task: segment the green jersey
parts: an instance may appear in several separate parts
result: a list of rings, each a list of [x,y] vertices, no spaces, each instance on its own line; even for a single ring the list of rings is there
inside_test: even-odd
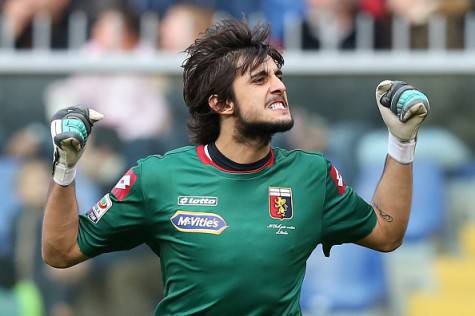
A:
[[[156,315],[300,315],[299,297],[307,258],[318,244],[322,244],[327,256],[332,245],[357,241],[369,234],[375,225],[376,217],[371,207],[347,187],[337,170],[322,155],[298,150],[290,151],[274,148],[269,162],[256,170],[241,172],[230,172],[222,169],[210,159],[203,146],[189,146],[172,151],[162,156],[151,156],[142,160],[125,174],[113,189],[86,214],[80,217],[78,243],[82,252],[90,257],[106,252],[129,249],[145,242],[160,257],[165,296],[156,309]]]

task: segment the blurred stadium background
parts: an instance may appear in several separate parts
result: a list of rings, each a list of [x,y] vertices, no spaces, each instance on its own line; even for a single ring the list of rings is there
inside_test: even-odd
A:
[[[106,114],[106,118],[96,129],[81,163],[78,184],[80,210],[85,211],[113,186],[124,170],[138,158],[186,144],[186,110],[182,100],[181,64],[185,47],[210,24],[227,16],[246,17],[251,25],[265,20],[273,25],[272,42],[283,50],[286,58],[284,74],[297,123],[292,132],[274,138],[275,145],[322,151],[338,166],[346,181],[368,200],[381,173],[387,134],[374,102],[374,87],[383,79],[406,80],[429,95],[433,111],[420,133],[414,170],[415,192],[411,220],[404,245],[394,253],[382,254],[352,245],[336,246],[330,259],[324,259],[318,247],[310,259],[301,299],[304,315],[390,315],[394,316],[475,315],[475,125],[475,6],[472,0],[216,0],[190,1],[156,0],[0,0],[0,316],[9,315],[149,315],[161,296],[159,261],[146,248],[139,248],[130,252],[105,255],[68,270],[55,270],[42,263],[40,252],[41,217],[49,182],[51,152],[48,119],[57,109],[74,104],[86,104]]]

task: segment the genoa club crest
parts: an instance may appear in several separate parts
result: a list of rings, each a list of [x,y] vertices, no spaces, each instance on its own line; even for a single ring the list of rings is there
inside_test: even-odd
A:
[[[292,193],[291,188],[269,187],[269,211],[271,218],[283,220],[286,219],[291,219],[293,216]]]

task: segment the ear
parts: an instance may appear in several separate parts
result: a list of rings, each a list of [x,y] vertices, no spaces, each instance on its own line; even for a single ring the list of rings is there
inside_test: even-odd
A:
[[[234,112],[234,103],[229,100],[224,101],[226,102],[219,102],[218,97],[218,95],[214,94],[208,98],[208,104],[213,111],[219,114],[228,115],[233,114]]]

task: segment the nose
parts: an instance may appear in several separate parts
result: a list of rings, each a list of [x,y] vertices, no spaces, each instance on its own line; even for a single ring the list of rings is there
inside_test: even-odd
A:
[[[278,77],[275,75],[273,75],[272,78],[270,87],[270,91],[272,94],[276,94],[283,95],[286,91],[286,87],[282,80]]]

